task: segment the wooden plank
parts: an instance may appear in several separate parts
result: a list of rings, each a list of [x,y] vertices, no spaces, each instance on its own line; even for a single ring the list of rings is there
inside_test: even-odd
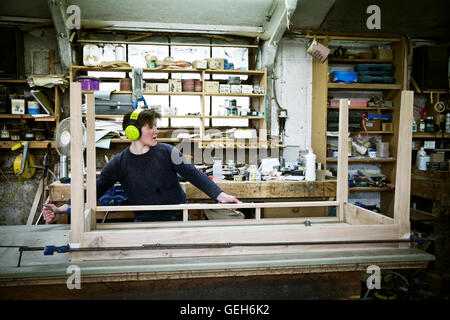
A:
[[[214,70],[208,69],[204,70],[176,68],[143,68],[143,72],[172,73],[198,73],[205,72],[209,74],[224,74],[247,75],[264,75],[265,69],[257,70]],[[115,72],[132,72],[131,68],[125,67],[104,68],[104,67],[79,66],[78,66],[74,65],[70,68],[73,70],[96,71]]]
[[[87,110],[86,127],[86,151],[86,155],[87,163],[92,165],[86,165],[87,173],[86,184],[89,191],[87,194],[86,204],[86,208],[95,212],[97,203],[96,188],[96,158],[95,135],[95,98],[93,93],[91,93],[86,95],[86,106]],[[95,229],[96,221],[96,214],[91,214],[90,228]]]
[[[376,240],[389,240],[397,238],[399,230],[398,225],[366,225],[354,226],[342,224],[335,224],[312,225],[308,227],[304,225],[272,225],[213,227],[209,228],[201,227],[164,229],[144,230],[129,229],[125,230],[99,231],[92,231],[85,234],[81,247],[140,247],[144,244],[152,245],[157,244],[210,244],[241,243],[270,243],[275,245],[259,246],[236,246],[225,248],[143,250],[121,252],[120,250],[114,251],[84,252],[76,252],[77,258],[82,259],[121,259],[126,258],[199,256],[235,255],[289,253],[328,250],[351,250],[352,246],[361,249],[361,244],[306,244],[321,241],[341,241]],[[364,243],[365,248],[375,248],[398,247],[397,243],[374,243],[370,244]],[[285,242],[304,242],[305,245],[286,245]]]
[[[38,188],[35,195],[34,201],[31,208],[27,221],[26,225],[32,225],[35,217],[37,207],[40,202],[41,196],[42,196],[43,184],[43,179],[41,179],[39,183]]]
[[[440,189],[439,191],[441,199],[440,204],[440,206],[450,206],[450,182],[446,181],[448,182],[441,181],[440,185]]]
[[[55,106],[55,118],[57,119],[57,123],[58,122],[61,115],[61,102],[59,90],[59,86],[57,85],[56,85],[54,90]]]
[[[344,206],[345,210],[345,222],[346,222],[352,225],[377,224],[393,224],[394,220],[391,218],[381,214],[373,212],[350,203],[346,203]]]
[[[396,159],[394,158],[389,158],[385,159],[381,158],[357,158],[359,159],[353,158],[348,159],[349,164],[350,163],[392,163],[396,162]],[[339,160],[337,159],[329,158],[328,157],[326,161],[330,163],[335,163]]]
[[[394,109],[394,107],[365,107],[349,106],[349,109],[354,110],[361,110],[376,111],[380,110],[387,111],[393,111]],[[339,106],[328,106],[328,109],[339,109]]]
[[[216,184],[225,192],[233,195],[240,199],[269,199],[296,198],[300,200],[300,198],[317,198],[319,199],[335,197],[336,193],[336,180],[324,181],[307,182],[303,181],[297,182],[251,182],[223,181]],[[63,184],[59,182],[54,182],[49,187],[51,201],[68,201],[70,198],[70,184]],[[210,200],[209,196],[188,182],[182,182],[181,185],[185,189],[186,195],[188,200]]]
[[[410,212],[410,219],[413,221],[420,221],[426,223],[433,223],[433,220],[437,219],[438,217],[435,215],[431,213],[420,210],[415,209],[411,209]]]
[[[329,208],[317,207],[308,207],[304,208],[298,207],[292,208],[269,208],[263,209],[263,218],[289,218],[304,217],[309,217],[303,219],[307,220],[310,217],[327,217],[329,214]],[[339,219],[336,217],[332,217],[334,218]]]
[[[399,237],[403,237],[410,232],[410,221],[409,217],[410,211],[410,199],[411,177],[411,157],[412,125],[413,109],[414,95],[413,91],[402,91],[401,95],[400,116],[398,143],[397,159],[397,168],[395,184],[396,185],[394,205],[394,222],[400,225],[400,232]]]
[[[0,114],[0,118],[9,119],[33,119],[36,121],[50,121],[48,122],[55,121],[56,119],[56,117],[51,115],[43,117],[36,117],[30,114],[16,115],[18,114]]]
[[[213,204],[186,204],[164,205],[139,205],[117,206],[103,206],[97,207],[97,212],[114,211],[143,211],[166,210],[186,210],[217,209],[254,208],[272,208],[295,207],[318,207],[339,206],[339,201],[305,201],[303,202],[274,202],[252,203],[235,203]]]
[[[56,181],[49,185],[48,189],[49,189],[50,202],[61,201],[66,201],[70,200],[71,196],[71,184],[69,183],[64,184],[59,182],[60,181]]]
[[[340,104],[339,115],[339,126],[338,149],[337,181],[337,186],[336,199],[339,203],[338,214],[340,221],[344,221],[344,204],[348,202],[348,99],[340,99],[339,104]]]
[[[240,199],[244,199],[249,198],[253,199],[258,198],[264,199],[265,198],[296,198],[307,197],[316,198],[334,196],[336,192],[336,181],[326,181],[305,182],[307,181],[291,182],[287,181],[281,182],[251,182],[247,181],[243,182],[223,181],[216,184],[226,193],[231,194]],[[188,199],[209,199],[209,197],[200,190],[189,183],[183,183],[186,187],[186,195]]]
[[[316,155],[316,161],[322,163],[324,167],[322,168],[326,169],[326,136],[325,134],[327,130],[327,99],[328,65],[328,61],[325,61],[323,64],[313,58],[312,75],[312,99],[311,122],[311,145]],[[326,39],[324,45],[328,45]]]
[[[333,88],[340,89],[351,89],[370,90],[372,89],[377,90],[400,90],[402,89],[402,85],[398,84],[387,84],[367,83],[328,83],[328,88],[333,89]]]
[[[84,207],[83,172],[83,153],[82,142],[81,111],[81,83],[76,82],[70,84],[70,121],[71,135],[70,139],[71,149],[71,220],[70,243],[78,243],[82,242],[84,230]]]
[[[195,220],[189,221],[189,225],[183,222],[168,222],[132,223],[106,223],[97,225],[97,230],[129,229],[136,228],[136,229],[170,227],[170,228],[177,227],[206,226],[232,226],[236,225],[240,226],[245,225],[259,225],[282,224],[302,224],[307,220],[312,223],[334,223],[339,222],[337,217],[309,217],[305,218],[264,218],[259,220],[247,219],[239,219],[217,220]]]
[[[29,146],[29,148],[36,149],[44,149],[47,147],[48,143],[50,143],[52,148],[56,147],[55,146],[54,141],[30,141]],[[0,149],[9,149],[21,142],[19,141],[0,141]]]
[[[411,184],[411,195],[434,200],[440,200],[439,184],[436,183],[431,181],[425,181],[414,179],[412,179]]]
[[[357,58],[353,59],[347,58],[331,58],[330,57],[329,62],[333,62],[356,63],[392,63],[392,59],[365,59]]]
[[[86,100],[87,115],[86,120],[86,158],[88,164],[96,164],[95,132],[95,99],[93,93],[85,94]],[[97,201],[96,198],[96,165],[86,165],[87,174],[86,183],[83,188],[89,187],[87,188],[92,192],[87,193],[86,204],[86,209],[91,209],[95,211]],[[93,213],[92,218],[94,224],[93,227],[95,227],[95,216]]]

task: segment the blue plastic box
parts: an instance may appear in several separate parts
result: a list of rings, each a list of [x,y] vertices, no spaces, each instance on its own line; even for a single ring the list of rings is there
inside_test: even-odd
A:
[[[392,115],[381,115],[373,114],[369,114],[368,116],[367,114],[367,119],[370,120],[381,120],[392,121]]]
[[[334,71],[332,74],[332,81],[338,83],[353,83],[357,82],[358,78],[358,74],[357,72],[343,71]]]

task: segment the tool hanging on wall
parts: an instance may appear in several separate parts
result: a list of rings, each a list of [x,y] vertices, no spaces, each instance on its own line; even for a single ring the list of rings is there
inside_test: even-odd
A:
[[[31,178],[34,174],[36,170],[34,166],[36,162],[34,156],[28,153],[29,146],[29,142],[21,142],[10,149],[14,151],[20,149],[23,145],[24,149],[24,152],[15,158],[13,166],[14,168],[14,173],[18,176],[27,179]]]

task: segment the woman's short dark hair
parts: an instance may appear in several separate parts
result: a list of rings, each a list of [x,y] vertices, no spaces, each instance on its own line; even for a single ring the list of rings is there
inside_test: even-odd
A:
[[[151,128],[156,120],[161,118],[161,114],[154,109],[145,109],[139,113],[138,120],[137,118],[137,123],[141,128],[147,124],[148,124]],[[128,125],[130,121],[130,117],[134,109],[133,109],[129,111],[124,115],[122,126],[123,128],[124,131]]]

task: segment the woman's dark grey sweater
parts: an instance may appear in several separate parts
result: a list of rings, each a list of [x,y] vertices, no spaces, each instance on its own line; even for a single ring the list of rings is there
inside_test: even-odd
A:
[[[123,189],[128,196],[130,205],[158,205],[187,203],[186,196],[179,183],[177,173],[183,177],[192,184],[207,194],[214,201],[222,191],[208,176],[196,169],[194,165],[188,163],[179,150],[168,144],[158,143],[155,147],[151,147],[147,153],[140,155],[136,155],[130,152],[129,147],[125,149],[106,164],[97,180],[97,198],[99,198],[117,182],[121,184]],[[135,221],[163,221],[180,220],[182,216],[182,211],[135,211]]]

